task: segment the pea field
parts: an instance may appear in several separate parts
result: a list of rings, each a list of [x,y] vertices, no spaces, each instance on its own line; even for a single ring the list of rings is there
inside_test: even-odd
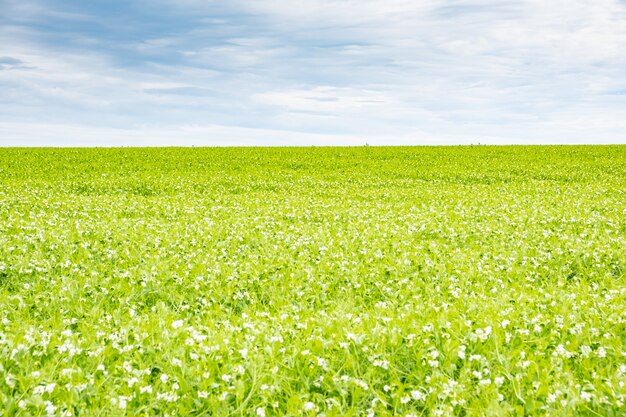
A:
[[[625,416],[626,407],[626,146],[549,146],[365,147],[340,148],[150,148],[60,149],[0,148],[0,416],[520,416]]]

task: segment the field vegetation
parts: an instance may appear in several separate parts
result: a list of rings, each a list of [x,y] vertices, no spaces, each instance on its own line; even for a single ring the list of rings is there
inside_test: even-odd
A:
[[[626,416],[626,146],[518,147],[461,147],[58,149],[0,149],[0,416],[500,416]]]

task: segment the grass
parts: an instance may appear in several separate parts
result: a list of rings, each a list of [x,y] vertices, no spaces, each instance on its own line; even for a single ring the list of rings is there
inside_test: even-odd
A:
[[[618,416],[626,414],[626,285],[626,146],[514,147],[331,148],[0,149],[0,404],[0,416],[167,416],[393,416],[539,416]]]

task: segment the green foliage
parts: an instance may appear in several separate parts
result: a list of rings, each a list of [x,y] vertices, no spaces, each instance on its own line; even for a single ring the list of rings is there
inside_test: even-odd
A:
[[[367,148],[0,149],[0,405],[0,416],[143,416],[308,416],[499,416],[625,416],[626,374],[626,147],[459,147]]]

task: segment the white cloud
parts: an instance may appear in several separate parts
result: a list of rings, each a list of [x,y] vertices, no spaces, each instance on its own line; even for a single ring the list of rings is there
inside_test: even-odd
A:
[[[378,91],[350,88],[340,88],[329,86],[318,86],[311,89],[272,91],[259,94],[253,97],[262,105],[276,106],[289,111],[320,113],[331,115],[350,113],[362,113],[373,110],[383,110],[389,99],[385,95]]]
[[[356,136],[340,136],[267,129],[246,128],[216,125],[187,125],[171,127],[138,127],[131,129],[121,129],[70,125],[27,123],[0,123],[0,146],[84,146],[88,147],[109,146],[270,146],[295,146],[344,144],[345,145],[365,145],[365,138]]]
[[[64,45],[46,43],[45,34],[28,23],[53,11],[52,18],[87,21],[94,16],[76,11],[66,12],[30,2],[13,6],[16,21],[0,28],[0,37],[7,40],[0,67],[2,142],[29,141],[26,133],[42,135],[42,130],[71,130],[73,141],[85,136],[105,143],[174,143],[180,138],[193,142],[220,132],[234,144],[258,143],[281,144],[287,139],[299,144],[343,143],[360,145],[365,135],[371,143],[444,143],[623,142],[626,83],[622,80],[626,67],[626,4],[617,0],[578,0],[568,3],[533,0],[500,3],[484,0],[304,0],[293,3],[275,0],[185,1],[161,0],[162,14],[181,21],[176,32],[148,33],[141,39],[120,40],[113,48],[104,48],[97,35],[91,34],[86,42]],[[78,39],[84,34],[77,32],[67,39]],[[122,142],[106,138],[123,137]],[[285,139],[275,138],[282,131]]]

